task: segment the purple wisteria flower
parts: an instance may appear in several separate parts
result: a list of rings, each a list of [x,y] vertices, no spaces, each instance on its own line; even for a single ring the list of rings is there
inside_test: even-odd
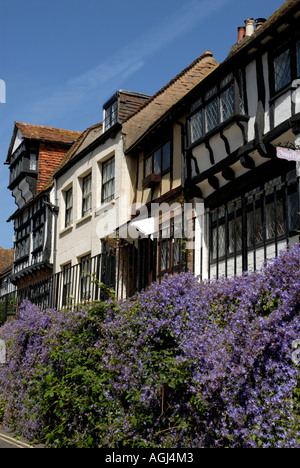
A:
[[[54,446],[141,447],[175,448],[186,447],[279,448],[300,446],[300,389],[299,367],[292,359],[293,343],[300,338],[300,248],[294,245],[260,271],[237,278],[201,282],[189,273],[164,278],[161,285],[155,284],[130,300],[118,303],[113,300],[106,303],[87,306],[75,311],[43,311],[28,302],[23,303],[19,319],[0,328],[0,337],[7,343],[8,365],[0,367],[0,418],[6,427],[12,427],[27,437],[45,439]]]

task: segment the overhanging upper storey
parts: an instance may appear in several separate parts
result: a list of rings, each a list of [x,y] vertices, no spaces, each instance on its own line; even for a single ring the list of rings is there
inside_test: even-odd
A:
[[[74,142],[80,136],[80,132],[59,129],[51,127],[27,124],[16,122],[8,153],[6,162],[9,166],[10,171],[9,188],[11,190],[19,209],[21,208],[40,192],[45,184],[60,162],[67,151]]]
[[[186,154],[186,186],[192,194],[192,187],[197,187],[207,206],[214,206],[226,197],[230,197],[257,184],[258,179],[277,176],[290,168],[276,157],[276,146],[288,142],[295,144],[295,122],[299,121],[300,103],[300,0],[292,0],[287,2],[268,19],[254,29],[254,20],[248,22],[253,24],[253,31],[234,46],[226,60],[185,98],[187,139]],[[296,163],[288,163],[292,167]]]

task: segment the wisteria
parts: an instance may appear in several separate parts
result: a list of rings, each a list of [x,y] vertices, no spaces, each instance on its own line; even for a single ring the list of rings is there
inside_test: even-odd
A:
[[[299,365],[292,360],[294,342],[300,339],[300,248],[296,246],[289,249],[258,272],[240,277],[202,282],[188,273],[164,278],[161,285],[155,284],[130,300],[118,303],[114,300],[87,305],[72,311],[43,311],[28,302],[23,303],[18,320],[7,324],[0,331],[0,337],[7,345],[7,366],[0,366],[0,417],[5,427],[13,428],[28,438],[42,440],[55,447],[90,447],[225,448],[300,448],[300,390]]]

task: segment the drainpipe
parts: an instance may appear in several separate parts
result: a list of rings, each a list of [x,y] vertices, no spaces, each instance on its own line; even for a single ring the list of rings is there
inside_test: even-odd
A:
[[[57,215],[54,214],[53,233],[54,231],[53,246],[53,275],[57,274],[56,273],[57,252]],[[54,193],[55,205],[58,206],[57,189],[57,181],[55,177],[54,178]]]
[[[185,124],[179,121],[175,121],[175,124],[179,126],[180,126],[181,130],[181,183],[182,187],[184,187],[186,180],[186,173],[185,154]]]

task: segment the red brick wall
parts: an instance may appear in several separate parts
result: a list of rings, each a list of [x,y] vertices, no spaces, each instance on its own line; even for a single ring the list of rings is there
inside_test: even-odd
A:
[[[38,194],[44,186],[49,180],[60,163],[68,150],[69,146],[58,144],[53,143],[41,142],[40,146],[38,167],[39,175],[38,173],[37,190]]]

